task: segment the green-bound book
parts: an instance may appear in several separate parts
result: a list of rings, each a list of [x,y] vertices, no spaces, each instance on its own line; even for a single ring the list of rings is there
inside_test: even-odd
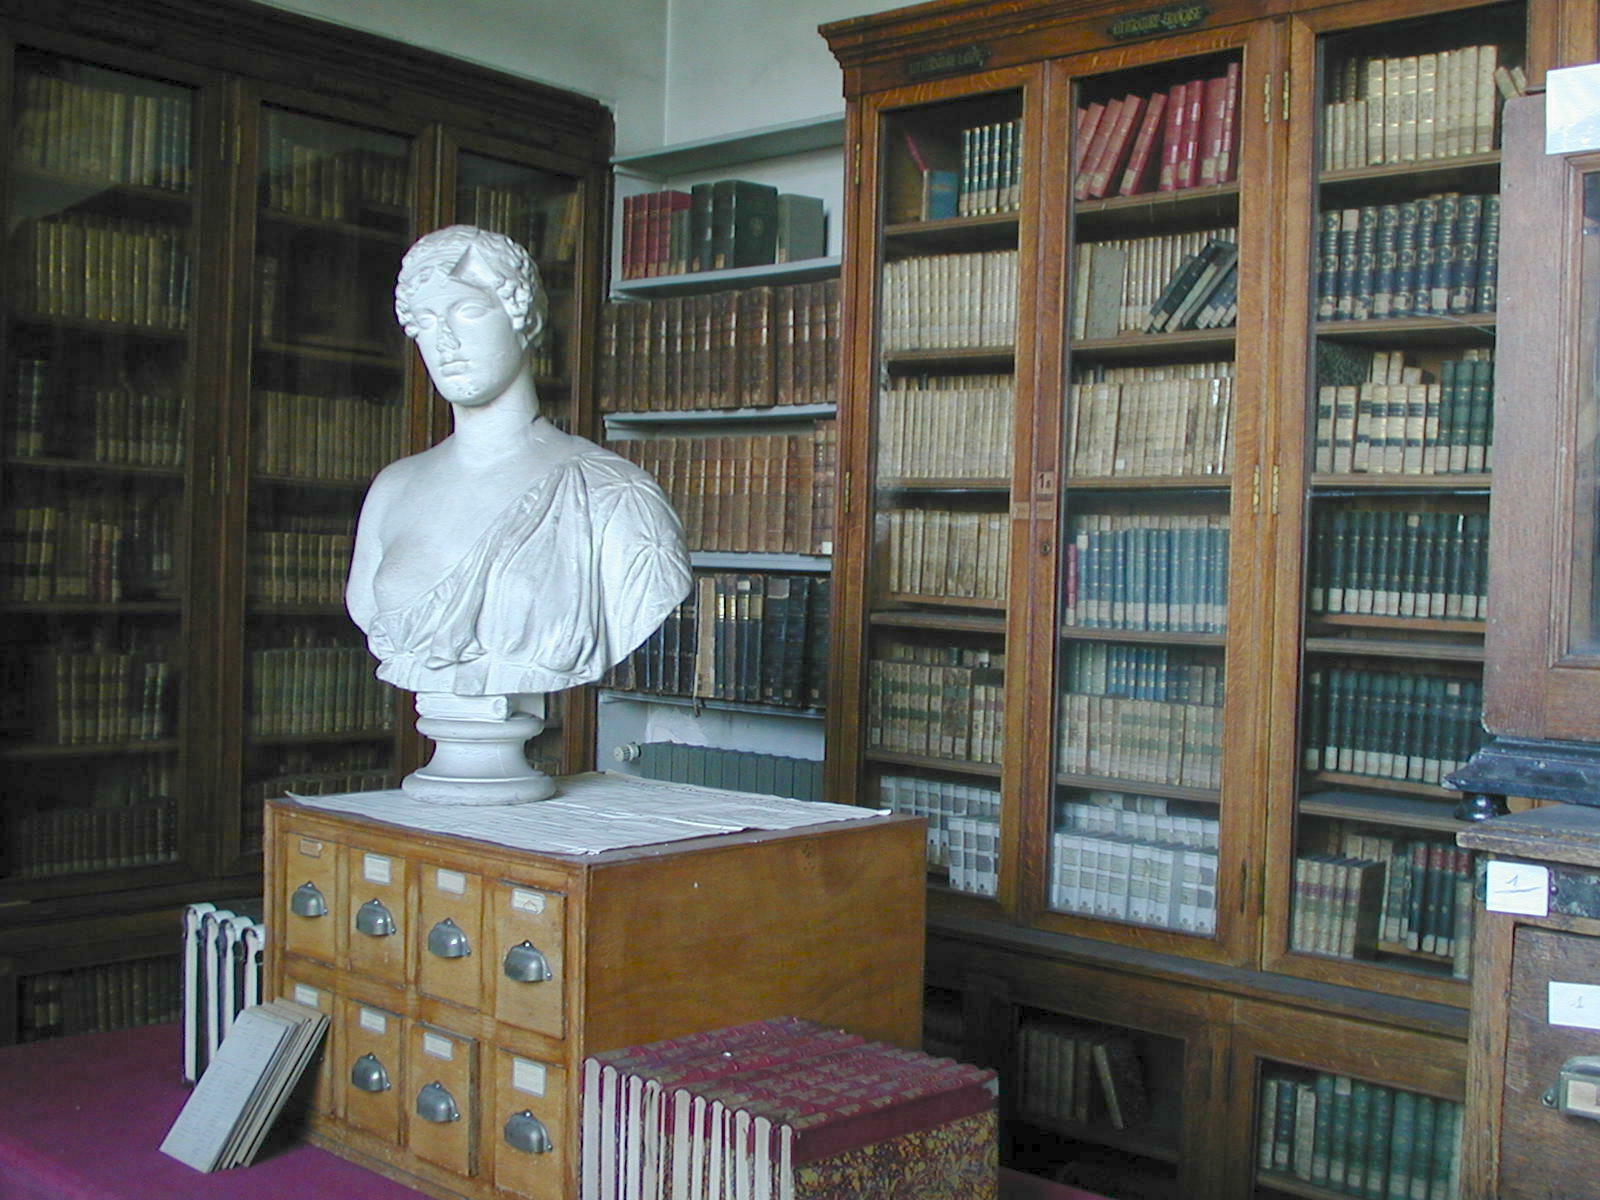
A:
[[[1433,1097],[1418,1095],[1414,1097],[1414,1143],[1407,1192],[1398,1200],[1429,1200],[1435,1130],[1437,1102]]]
[[[1472,312],[1477,309],[1477,292],[1481,270],[1481,236],[1483,197],[1475,194],[1461,196],[1457,210],[1455,254],[1450,282],[1449,312],[1456,314]]]
[[[1460,195],[1453,193],[1444,193],[1437,198],[1437,218],[1434,235],[1433,261],[1429,276],[1430,286],[1430,313],[1441,316],[1449,311],[1451,282],[1456,269],[1458,248],[1458,218]]]
[[[1345,1176],[1344,1190],[1351,1195],[1364,1196],[1366,1173],[1370,1161],[1372,1130],[1373,1087],[1364,1081],[1356,1080],[1352,1083],[1349,1132],[1346,1145]]]
[[[1273,1139],[1272,1166],[1274,1171],[1287,1172],[1290,1168],[1293,1156],[1295,1115],[1298,1097],[1297,1084],[1292,1080],[1284,1079],[1279,1081],[1276,1097],[1276,1106]]]
[[[778,194],[777,187],[744,180],[717,180],[712,186],[711,205],[711,269],[731,269],[772,263],[776,255]]]
[[[1480,252],[1479,274],[1476,299],[1476,312],[1496,312],[1498,302],[1497,281],[1500,217],[1500,198],[1498,194],[1488,194],[1483,197],[1480,233]]]
[[[1456,1194],[1452,1189],[1452,1181],[1460,1151],[1461,1104],[1451,1101],[1441,1100],[1437,1102],[1428,1196],[1428,1200],[1452,1200]]]
[[[1293,1138],[1290,1165],[1291,1172],[1296,1178],[1309,1180],[1311,1176],[1317,1105],[1318,1100],[1314,1084],[1302,1081],[1295,1084],[1295,1105]]]
[[[1327,1185],[1336,1190],[1345,1190],[1350,1156],[1350,1137],[1354,1084],[1348,1076],[1336,1075],[1333,1079],[1333,1102],[1328,1141],[1328,1162]]]
[[[1415,1120],[1417,1095],[1400,1089],[1394,1096],[1386,1197],[1402,1199],[1410,1196],[1413,1155],[1415,1150]]]
[[[1289,1087],[1288,1082],[1267,1075],[1261,1082],[1257,1128],[1257,1167],[1262,1170],[1273,1170],[1277,1114],[1277,1098],[1280,1087]]]
[[[1484,471],[1492,469],[1493,365],[1492,360],[1478,359],[1462,365],[1467,369],[1469,392],[1467,426],[1467,471]]]
[[[1415,269],[1411,315],[1432,315],[1432,282],[1435,259],[1435,241],[1439,218],[1439,206],[1437,197],[1427,197],[1417,201]]]
[[[1316,1105],[1309,1178],[1313,1184],[1326,1185],[1329,1180],[1330,1147],[1335,1099],[1335,1076],[1324,1072],[1318,1074],[1314,1084],[1317,1098]]]
[[[1371,1084],[1372,1100],[1363,1195],[1369,1200],[1383,1200],[1386,1193],[1391,1146],[1394,1092],[1391,1088]]]
[[[1400,220],[1400,206],[1396,204],[1380,205],[1377,211],[1375,262],[1371,291],[1370,314],[1373,318],[1386,318],[1394,314],[1394,297],[1398,259],[1398,240]]]
[[[1414,300],[1417,277],[1417,235],[1419,208],[1414,200],[1399,205],[1399,219],[1396,237],[1396,269],[1389,315],[1400,317],[1412,315],[1415,309]]]

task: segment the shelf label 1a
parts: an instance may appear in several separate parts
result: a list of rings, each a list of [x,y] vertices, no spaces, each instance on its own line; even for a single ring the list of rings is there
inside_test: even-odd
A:
[[[1487,865],[1485,897],[1486,908],[1491,911],[1543,917],[1548,915],[1549,871],[1547,867],[1525,863],[1491,860]]]
[[[1600,985],[1550,981],[1548,985],[1547,1019],[1550,1024],[1594,1030],[1600,1030]]]

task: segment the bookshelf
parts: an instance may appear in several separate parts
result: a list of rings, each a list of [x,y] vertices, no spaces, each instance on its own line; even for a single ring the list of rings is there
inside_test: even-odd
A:
[[[598,406],[611,447],[652,471],[684,521],[697,587],[666,626],[614,672],[601,696],[597,756],[624,772],[657,768],[631,755],[631,746],[675,743],[814,761],[822,759],[835,479],[839,331],[837,254],[746,266],[626,276],[621,268],[632,256],[618,250],[619,271],[602,318]],[[697,184],[735,177],[825,198],[835,246],[843,118],[828,116],[617,157],[619,197],[647,195],[650,188],[683,193]],[[616,221],[621,238],[634,217],[619,206]],[[656,764],[670,779],[677,757]]]
[[[6,502],[5,624],[5,799],[0,804],[0,956],[27,949],[7,979],[0,1040],[90,1028],[111,1003],[117,1025],[160,1019],[167,1008],[136,961],[100,943],[91,926],[111,906],[167,928],[182,903],[259,889],[262,807],[267,796],[387,787],[423,757],[405,697],[373,679],[370,658],[342,603],[353,522],[373,472],[446,431],[391,311],[399,258],[417,233],[457,220],[484,223],[526,241],[539,260],[551,297],[553,331],[537,369],[542,400],[555,421],[588,433],[611,120],[598,105],[446,59],[251,5],[163,7],[134,38],[124,12],[88,1],[45,14],[32,4],[0,4],[12,68],[3,117],[12,132],[3,201],[11,217],[0,347],[5,381],[0,479]],[[593,717],[576,703],[534,749],[558,773],[585,766]],[[44,923],[62,932],[57,963],[32,937]],[[496,113],[530,113],[525,133],[508,134]]]
[[[1011,1163],[1118,1195],[1338,1195],[1270,1158],[1258,1102],[1359,1082],[1408,1110],[1461,1104],[1470,987],[1472,856],[1455,846],[1460,796],[1448,782],[1478,747],[1488,660],[1489,528],[1496,505],[1495,386],[1501,104],[1553,66],[1597,57],[1592,18],[1571,5],[1306,2],[1133,12],[1124,5],[925,5],[823,26],[845,75],[849,126],[860,157],[847,192],[840,525],[835,552],[835,650],[828,732],[830,795],[929,816],[930,985],[961,1021],[963,1044],[1018,1085],[1041,1027],[1132,1041],[1149,1082],[1205,1059],[1218,1077],[1165,1092],[1161,1119],[1141,1138],[1086,1112],[1016,1111]],[[1346,1046],[1389,1044],[1382,1071],[1352,1060]],[[1184,1009],[1196,1042],[1145,1015]],[[1082,997],[1099,989],[1117,998],[1101,1015]],[[1003,380],[1005,418],[985,408]]]

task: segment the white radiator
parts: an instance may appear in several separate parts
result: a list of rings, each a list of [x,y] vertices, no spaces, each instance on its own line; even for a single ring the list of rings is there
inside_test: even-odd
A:
[[[182,917],[182,991],[183,1067],[186,1082],[198,1081],[239,1011],[262,1000],[263,949],[267,930],[256,918],[208,903],[188,904]]]

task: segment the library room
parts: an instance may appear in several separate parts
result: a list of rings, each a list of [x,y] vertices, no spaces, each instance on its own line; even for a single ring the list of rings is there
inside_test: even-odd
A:
[[[1600,1200],[1600,351],[1600,10],[1592,0],[723,0],[459,1],[447,15],[401,0],[2,0],[0,311],[0,1196],[32,1200],[413,1200]]]

